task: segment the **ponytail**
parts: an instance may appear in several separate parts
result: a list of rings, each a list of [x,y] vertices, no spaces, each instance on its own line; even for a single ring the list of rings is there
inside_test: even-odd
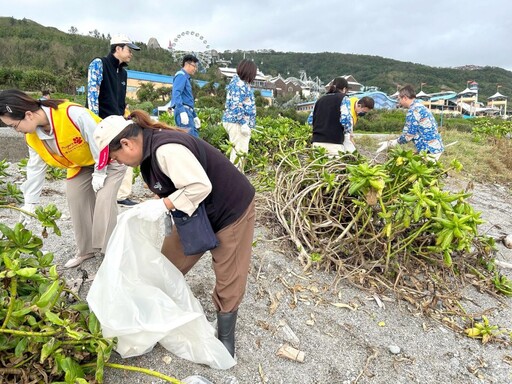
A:
[[[133,110],[127,118],[132,120],[140,127],[144,129],[167,129],[177,131],[187,132],[187,130],[173,126],[170,126],[162,122],[153,120],[148,113],[142,110]]]

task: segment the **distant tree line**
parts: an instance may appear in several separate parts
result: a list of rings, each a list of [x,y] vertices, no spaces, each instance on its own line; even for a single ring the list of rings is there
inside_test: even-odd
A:
[[[360,83],[369,86],[375,86],[389,94],[394,93],[400,85],[411,84],[419,91],[421,83],[425,83],[423,90],[428,93],[444,90],[452,90],[458,92],[465,88],[469,81],[479,82],[479,100],[483,101],[495,93],[500,85],[499,92],[512,97],[512,72],[496,67],[485,67],[472,70],[434,67],[375,56],[347,54],[327,52],[315,53],[277,52],[272,50],[250,51],[231,51],[219,52],[220,58],[231,61],[231,66],[235,66],[244,57],[253,59],[263,73],[275,76],[279,74],[285,78],[290,76],[299,77],[299,71],[304,69],[311,78],[319,77],[325,84],[336,76],[352,74]],[[0,87],[12,86],[40,88],[41,84],[49,84],[62,91],[69,91],[76,84],[85,84],[88,65],[93,58],[106,55],[109,50],[110,33],[96,30],[88,31],[87,35],[80,34],[76,27],[71,26],[68,34],[52,27],[45,27],[27,19],[18,20],[11,17],[0,17],[0,68],[2,72],[0,79]],[[135,54],[129,68],[134,70],[171,75],[181,67],[168,50],[160,48],[150,49],[142,42],[136,42],[142,49]],[[222,78],[214,65],[206,73],[196,75],[196,78],[214,82]]]

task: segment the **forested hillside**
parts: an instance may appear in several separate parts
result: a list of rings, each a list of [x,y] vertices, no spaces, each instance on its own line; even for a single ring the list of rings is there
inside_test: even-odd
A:
[[[394,93],[399,85],[409,83],[418,88],[424,82],[423,90],[428,93],[448,89],[458,92],[465,88],[468,81],[477,81],[480,86],[480,100],[483,100],[496,92],[498,84],[502,86],[498,91],[507,96],[512,96],[512,72],[496,67],[486,67],[472,70],[434,67],[375,56],[324,52],[317,53],[276,52],[271,50],[255,51],[237,51],[219,52],[221,58],[231,60],[235,64],[245,56],[254,60],[264,74],[299,77],[299,70],[305,70],[308,76],[313,78],[317,76],[325,83],[339,75],[351,74],[361,83],[368,86],[375,86],[387,93]],[[92,36],[87,36],[63,32],[51,27],[44,27],[28,19],[19,20],[9,17],[0,17],[0,48],[3,52],[0,56],[0,87],[16,85],[31,88],[35,80],[50,74],[55,77],[48,82],[63,90],[72,90],[74,86],[85,83],[87,66],[92,58],[108,53],[110,36],[108,31],[95,32]],[[167,49],[148,49],[145,42],[137,42],[141,47],[130,64],[130,69],[165,74],[173,74],[179,67]],[[218,75],[213,66],[208,73],[198,76],[204,79],[216,79]]]
[[[423,90],[428,93],[438,92],[442,89],[460,92],[465,88],[468,81],[477,81],[480,86],[480,94],[485,98],[494,94],[497,89],[497,84],[501,85],[500,93],[507,95],[512,95],[512,72],[496,67],[489,67],[473,70],[433,67],[407,62],[403,62],[377,56],[347,54],[326,52],[318,53],[310,53],[278,52],[269,51],[265,52],[246,52],[246,57],[252,57],[258,64],[260,69],[266,74],[276,75],[280,73],[282,77],[297,76],[300,69],[305,69],[308,75],[312,77],[318,76],[325,83],[329,81],[336,76],[351,74],[362,84],[369,86],[376,86],[384,92],[391,94],[395,92],[398,85],[403,85],[409,83],[418,88],[424,82]],[[233,62],[238,62],[243,56],[243,51],[223,53],[227,57],[233,57]]]

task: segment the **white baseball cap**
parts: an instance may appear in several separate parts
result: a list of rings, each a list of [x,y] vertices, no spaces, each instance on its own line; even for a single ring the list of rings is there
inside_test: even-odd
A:
[[[116,35],[111,38],[110,46],[111,45],[124,44],[128,46],[130,48],[134,50],[140,50],[140,48],[132,42],[132,41],[128,36],[124,35]]]
[[[109,149],[110,142],[128,126],[135,122],[131,120],[127,120],[122,116],[113,115],[105,118],[98,124],[94,132],[94,139],[100,151],[97,166],[98,170],[102,169],[110,162]]]

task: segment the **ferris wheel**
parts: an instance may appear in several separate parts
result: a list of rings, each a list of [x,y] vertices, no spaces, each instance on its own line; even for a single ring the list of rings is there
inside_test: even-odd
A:
[[[185,54],[192,54],[199,59],[199,69],[203,71],[209,67],[212,61],[212,56],[210,46],[204,36],[194,31],[185,31],[178,34],[174,39],[170,40],[168,49],[171,51],[174,60],[179,62]]]

